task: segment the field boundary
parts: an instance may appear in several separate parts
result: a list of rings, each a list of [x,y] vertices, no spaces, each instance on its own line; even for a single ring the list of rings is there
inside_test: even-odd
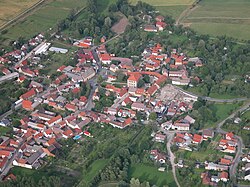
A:
[[[19,19],[24,18],[25,18],[27,14],[34,10],[43,4],[45,4],[43,3],[47,0],[40,0],[40,1],[36,3],[27,9],[16,16],[7,22],[0,26],[0,30],[1,32],[9,27],[13,24],[17,22]]]

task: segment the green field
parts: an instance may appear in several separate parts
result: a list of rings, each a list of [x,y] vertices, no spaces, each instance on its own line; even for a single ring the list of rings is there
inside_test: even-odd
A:
[[[227,104],[214,104],[213,106],[213,110],[217,111],[216,112],[216,116],[219,121],[224,119],[232,113],[232,111],[234,111],[238,108],[240,107],[239,103],[229,103]]]
[[[188,25],[192,28],[198,32],[202,34],[210,34],[216,36],[226,35],[231,37],[235,37],[239,39],[250,39],[249,31],[250,27],[250,17],[249,13],[250,7],[250,1],[246,0],[202,0],[199,4],[183,21],[184,24]]]
[[[158,168],[155,166],[150,166],[143,164],[132,164],[129,175],[130,175],[130,178],[137,178],[141,181],[139,182],[148,181],[151,185],[164,186],[162,185],[167,185],[172,187],[176,186],[172,175],[172,171],[171,170],[163,172],[158,171]]]
[[[142,0],[142,2],[145,2],[155,7],[162,15],[167,16],[167,15],[171,16],[175,19],[177,19],[177,18],[188,6],[192,5],[195,1],[196,0],[170,0],[166,1],[162,0]],[[129,1],[133,4],[137,4],[135,3],[138,2],[138,0],[131,0]]]
[[[98,172],[104,168],[108,163],[108,159],[100,159],[102,160],[97,160],[92,163],[87,172],[87,174],[88,175],[84,176],[85,180],[89,182],[96,176]]]
[[[33,36],[38,33],[48,30],[50,28],[54,27],[57,22],[67,17],[70,12],[73,8],[80,8],[85,6],[86,4],[86,0],[73,0],[69,1],[65,0],[55,0],[45,5],[34,13],[18,23],[12,27],[8,29],[7,33],[3,34],[2,37],[8,39],[16,39],[19,37],[29,38]]]

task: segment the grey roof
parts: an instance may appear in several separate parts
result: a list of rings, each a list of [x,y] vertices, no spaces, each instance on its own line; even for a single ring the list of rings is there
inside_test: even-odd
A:
[[[44,150],[40,149],[38,151],[34,153],[27,159],[28,163],[32,165],[40,158],[43,153],[43,151]]]

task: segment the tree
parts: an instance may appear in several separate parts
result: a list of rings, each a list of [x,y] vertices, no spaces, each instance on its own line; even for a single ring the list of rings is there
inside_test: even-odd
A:
[[[155,121],[157,119],[157,115],[156,112],[152,112],[151,114],[150,112],[149,118],[150,120]]]
[[[137,86],[140,88],[144,86],[145,84],[144,80],[142,79],[141,78],[138,82]]]
[[[130,182],[130,186],[133,187],[140,187],[140,183],[139,179],[131,178]]]
[[[100,75],[99,74],[97,81],[99,84],[103,82],[103,77]]]
[[[111,27],[112,21],[110,17],[106,17],[104,21],[104,25],[109,28]]]

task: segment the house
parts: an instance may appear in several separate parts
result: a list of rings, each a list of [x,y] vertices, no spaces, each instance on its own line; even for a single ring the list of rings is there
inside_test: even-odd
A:
[[[154,25],[147,25],[144,27],[144,31],[149,32],[157,32],[158,31],[156,26]]]
[[[203,141],[203,137],[201,135],[195,134],[194,134],[192,143],[193,142],[195,144],[199,144]]]
[[[158,22],[163,22],[165,19],[163,16],[159,15],[154,19]]]
[[[167,136],[163,134],[155,134],[154,139],[154,141],[162,143],[164,143],[165,140]]]
[[[202,134],[203,138],[203,140],[208,140],[210,137],[210,139],[214,137],[214,131],[211,129],[204,129]]]
[[[210,162],[206,164],[205,165],[205,169],[208,170],[223,171],[228,170],[228,166],[218,164],[212,163],[214,162]]]
[[[45,123],[47,125],[50,127],[54,126],[56,124],[62,121],[62,119],[61,115],[59,115],[57,116],[52,118]]]
[[[29,111],[33,110],[32,103],[31,101],[27,100],[23,100],[22,103],[22,108]]]
[[[36,94],[36,92],[34,88],[30,90],[19,97],[20,99],[25,100],[29,99],[30,98],[35,96]]]
[[[77,106],[76,106],[72,104],[69,104],[69,103],[65,105],[65,109],[67,109],[69,111],[75,112],[77,110]]]
[[[225,136],[225,139],[228,140],[233,140],[234,138],[234,134],[232,132],[228,132]]]
[[[215,182],[211,181],[211,174],[208,172],[203,172],[202,174],[201,172],[202,184],[212,186],[216,185],[215,184]]]
[[[165,164],[166,162],[166,156],[158,151],[156,148],[155,150],[151,150],[150,153],[150,158],[155,160],[156,161],[161,164]]]
[[[131,109],[133,110],[140,111],[144,111],[146,108],[144,104],[145,103],[135,102],[133,104],[132,102]]]
[[[231,146],[227,146],[223,151],[222,149],[222,152],[229,153],[235,153],[236,152],[236,148]]]
[[[184,118],[185,121],[190,124],[194,124],[195,123],[195,119],[194,119],[188,115]]]
[[[107,53],[103,53],[105,54],[100,54],[100,61],[104,64],[106,65],[111,63],[111,58],[109,54]]]
[[[165,22],[158,22],[160,21],[156,22],[156,27],[157,27],[159,31],[163,31],[164,29],[167,25]]]
[[[10,125],[12,123],[7,119],[2,119],[0,122],[0,126],[6,127]]]
[[[130,87],[137,87],[137,85],[141,76],[141,74],[131,74],[127,80],[127,86]]]
[[[224,182],[227,182],[229,179],[228,173],[224,171],[220,173],[219,174],[219,179]]]
[[[95,70],[92,68],[88,68],[82,73],[81,74],[81,75],[83,79],[84,82],[85,80],[85,82],[95,76]]]
[[[152,85],[152,86],[148,88],[147,92],[146,92],[148,96],[152,96],[157,92],[158,88],[156,85]]]
[[[245,172],[244,180],[246,180],[250,181],[250,170],[249,170]]]
[[[174,130],[188,131],[190,128],[190,124],[186,123],[183,123],[175,122],[172,126],[171,128]]]
[[[112,115],[116,115],[117,113],[117,109],[116,108],[108,107],[107,110],[107,114]]]
[[[131,99],[128,97],[130,96],[127,97],[123,100],[121,104],[122,106],[126,106],[132,103]]]
[[[119,70],[118,66],[114,65],[116,64],[111,64],[110,67],[110,71],[115,72]]]
[[[63,138],[67,139],[73,137],[73,131],[70,129],[68,129],[64,131],[62,135]]]

